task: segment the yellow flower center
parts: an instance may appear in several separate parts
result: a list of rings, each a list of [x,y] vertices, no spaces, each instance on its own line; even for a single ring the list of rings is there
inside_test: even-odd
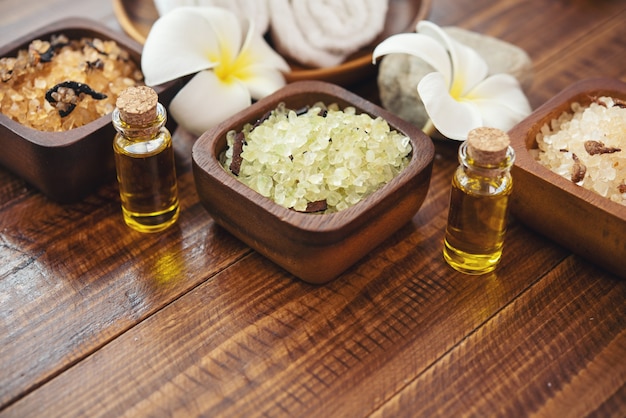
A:
[[[250,54],[245,51],[243,51],[232,60],[233,55],[230,50],[225,49],[221,49],[219,56],[210,56],[211,61],[219,63],[214,69],[216,76],[225,83],[233,82],[236,79],[244,79],[249,76]]]
[[[456,75],[458,76],[453,79],[452,85],[450,88],[450,94],[455,100],[460,101],[462,98],[463,88],[465,84],[465,83],[461,73]]]

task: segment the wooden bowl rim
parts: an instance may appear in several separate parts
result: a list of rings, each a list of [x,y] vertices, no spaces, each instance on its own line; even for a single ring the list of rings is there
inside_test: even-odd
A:
[[[323,81],[309,80],[291,83],[275,93],[257,102],[243,111],[202,134],[192,147],[192,160],[203,172],[224,184],[240,197],[272,216],[276,217],[293,228],[310,233],[335,233],[344,228],[348,228],[359,219],[371,213],[376,206],[390,196],[409,180],[423,171],[434,159],[434,143],[420,129],[357,95],[337,85]],[[334,97],[355,107],[359,112],[382,117],[389,123],[390,127],[409,137],[413,149],[410,162],[395,178],[356,204],[339,212],[324,214],[314,214],[298,212],[279,205],[272,200],[261,195],[238,180],[221,166],[218,159],[222,149],[218,149],[218,143],[232,127],[248,122],[252,122],[262,116],[266,108],[275,108],[277,104],[293,96],[314,93]],[[200,154],[210,154],[205,165],[198,161]]]
[[[515,166],[533,175],[572,196],[594,205],[608,214],[626,221],[626,206],[622,205],[574,183],[554,172],[537,161],[530,154],[528,144],[535,142],[536,135],[544,124],[557,117],[565,111],[572,113],[571,106],[572,102],[578,102],[584,105],[591,102],[591,97],[608,96],[616,97],[626,100],[626,84],[618,79],[602,78],[593,78],[578,81],[565,88],[560,92],[548,100],[517,125],[511,129],[510,134],[512,145],[516,151],[516,157]]]

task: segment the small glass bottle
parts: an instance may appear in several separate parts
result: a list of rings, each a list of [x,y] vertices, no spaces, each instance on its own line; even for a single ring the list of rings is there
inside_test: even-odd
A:
[[[167,117],[165,108],[158,101],[158,96],[154,90],[146,86],[127,88],[118,98],[112,116],[112,122],[117,132],[113,144],[116,168],[124,220],[129,227],[142,232],[155,232],[163,230],[175,223],[179,215],[179,204],[173,145],[171,135],[165,125]]]
[[[445,261],[456,270],[469,274],[484,274],[494,270],[501,258],[506,229],[508,201],[513,185],[510,170],[515,159],[515,154],[507,134],[499,129],[482,127],[470,131],[467,140],[460,145],[458,154],[460,164],[453,177],[450,198],[450,204],[443,251]]]

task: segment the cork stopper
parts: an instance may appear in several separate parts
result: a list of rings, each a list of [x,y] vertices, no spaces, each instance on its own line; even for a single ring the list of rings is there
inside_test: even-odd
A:
[[[122,92],[117,99],[116,105],[119,110],[121,119],[126,123],[132,126],[143,126],[147,125],[157,117],[157,112],[158,96],[154,90],[147,86],[140,86],[136,87],[129,87]]]
[[[467,140],[467,150],[468,156],[479,164],[484,165],[497,165],[505,159],[507,154],[507,149],[510,143],[510,139],[507,133],[499,129],[486,127],[478,127],[469,132]]]

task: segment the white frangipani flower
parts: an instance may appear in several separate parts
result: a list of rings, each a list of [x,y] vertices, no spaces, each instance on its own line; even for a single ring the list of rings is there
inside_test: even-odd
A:
[[[183,76],[198,73],[176,94],[169,107],[169,112],[179,124],[193,134],[198,135],[250,105],[253,99],[263,98],[285,85],[283,73],[290,70],[285,60],[272,49],[259,34],[254,31],[250,24],[244,24],[230,11],[215,7],[179,7],[160,17],[151,28],[143,49],[141,65],[147,85],[155,86]]]
[[[465,140],[469,131],[476,127],[487,126],[507,131],[532,112],[530,106],[516,78],[508,74],[488,75],[488,66],[476,51],[451,38],[437,25],[428,21],[420,21],[416,26],[417,33],[408,33],[393,35],[379,44],[373,51],[373,62],[383,55],[398,53],[410,54],[423,60],[434,68],[435,72],[428,74],[421,79],[417,87],[421,99],[433,125],[445,137],[457,140]]]

